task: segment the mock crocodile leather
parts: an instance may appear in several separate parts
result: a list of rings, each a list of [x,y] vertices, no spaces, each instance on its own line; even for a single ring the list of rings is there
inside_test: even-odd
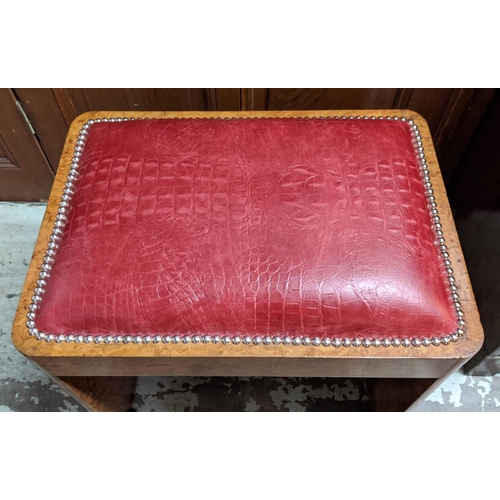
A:
[[[442,260],[431,225],[429,212],[409,127],[403,121],[302,119],[249,119],[245,120],[167,119],[92,124],[81,159],[81,172],[65,232],[42,301],[37,322],[38,330],[58,334],[114,334],[149,335],[162,334],[279,335],[350,338],[425,337],[448,334],[458,327]]]

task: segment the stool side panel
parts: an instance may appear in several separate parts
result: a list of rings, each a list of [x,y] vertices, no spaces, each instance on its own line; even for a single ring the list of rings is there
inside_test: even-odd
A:
[[[319,358],[313,359],[281,357],[190,357],[174,358],[157,357],[135,358],[89,357],[91,358],[39,357],[33,358],[34,362],[52,375],[61,376],[182,376],[259,376],[298,377],[409,378],[441,378],[453,369],[457,369],[462,363],[452,359],[428,359],[408,358],[403,362],[396,358],[383,359],[358,357],[342,358]]]

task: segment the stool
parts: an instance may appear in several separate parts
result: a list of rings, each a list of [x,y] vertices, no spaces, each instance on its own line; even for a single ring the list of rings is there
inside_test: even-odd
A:
[[[483,333],[427,123],[419,114],[406,110],[238,112],[92,112],[79,116],[71,125],[14,321],[13,342],[20,351],[91,410],[124,410],[130,407],[136,377],[162,375],[360,377],[403,380],[428,379],[428,384],[419,384],[422,397],[474,355],[483,343]]]

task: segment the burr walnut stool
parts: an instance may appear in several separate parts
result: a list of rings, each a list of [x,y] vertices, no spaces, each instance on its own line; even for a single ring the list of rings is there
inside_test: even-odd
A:
[[[70,129],[15,318],[13,340],[18,349],[86,405],[97,410],[123,410],[130,406],[136,376],[163,375],[363,377],[383,380],[385,389],[392,387],[388,380],[426,379],[419,392],[456,370],[481,347],[483,334],[428,127],[422,116],[407,110],[346,111],[134,113],[91,112],[76,118]],[[397,394],[377,389],[388,402]]]

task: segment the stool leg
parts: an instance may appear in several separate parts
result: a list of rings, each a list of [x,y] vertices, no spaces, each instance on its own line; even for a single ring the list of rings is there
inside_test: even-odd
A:
[[[135,392],[137,377],[127,376],[61,376],[59,377],[51,376],[58,385],[72,396],[89,411],[110,412],[114,411],[118,412],[129,411],[131,410]]]
[[[368,379],[367,384],[375,404],[375,411],[389,412],[410,411],[418,411],[418,404],[422,401],[445,381],[449,377],[459,369],[468,359],[463,359],[456,362],[445,375],[437,379]]]
[[[406,411],[427,392],[429,388],[433,386],[437,379],[419,379],[397,378],[379,378],[375,379],[366,379],[367,386],[374,403],[374,411],[379,412],[402,412]]]
[[[60,387],[85,408],[89,411],[106,412],[122,412],[131,410],[137,381],[137,377],[131,376],[56,376],[40,366],[36,363],[34,364]]]
[[[60,387],[89,411],[106,412],[122,412],[131,410],[133,402],[137,380],[137,376],[56,376],[31,358],[27,358]]]

